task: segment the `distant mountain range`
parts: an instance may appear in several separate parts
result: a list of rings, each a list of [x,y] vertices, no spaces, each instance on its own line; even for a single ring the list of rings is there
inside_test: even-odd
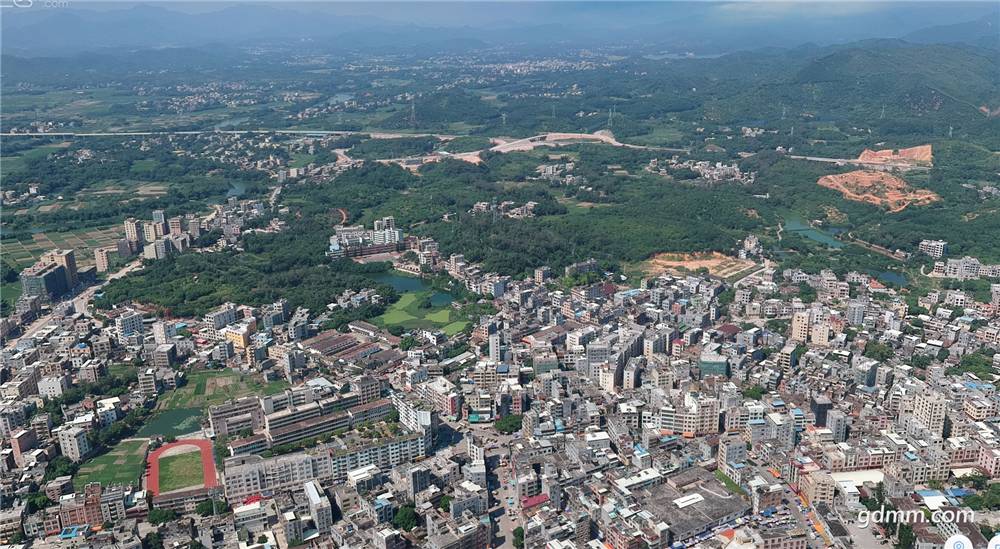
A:
[[[295,45],[320,51],[412,51],[416,46],[427,51],[459,51],[490,46],[529,47],[591,47],[619,44],[681,52],[716,53],[767,47],[792,47],[808,42],[824,45],[874,38],[895,38],[924,43],[962,42],[987,47],[1000,47],[1000,10],[996,3],[954,2],[889,2],[789,3],[771,2],[609,3],[603,2],[447,3],[425,2],[383,3],[251,3],[209,11],[204,4],[135,5],[124,3],[73,5],[66,8],[45,8],[36,0],[37,7],[5,9],[1,24],[3,53],[27,57],[77,54],[88,51],[202,46],[213,42],[236,46]]]

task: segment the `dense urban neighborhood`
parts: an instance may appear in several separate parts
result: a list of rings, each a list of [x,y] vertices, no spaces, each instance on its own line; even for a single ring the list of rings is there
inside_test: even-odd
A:
[[[237,37],[219,25],[215,9],[108,8],[114,29],[78,5],[66,15],[94,33],[82,34],[30,7],[2,21],[5,36],[45,36],[38,56],[4,40],[0,214],[0,549],[334,549],[995,549],[1000,540],[1000,207],[996,6],[873,6],[915,28],[902,35],[825,15],[853,32],[832,39],[810,25],[823,6],[784,28],[798,43],[770,42],[767,22],[705,24],[684,9],[718,22],[731,4],[619,6],[635,36],[571,33],[561,25],[590,25],[607,5],[503,5],[494,27],[470,37],[468,25],[417,32],[349,15],[331,19],[271,6],[234,6],[248,32],[285,26],[302,36]],[[676,14],[675,39],[647,29],[642,10]],[[564,14],[567,20],[541,30],[526,20],[533,11]],[[345,20],[370,30],[328,36],[320,28]],[[413,4],[441,15],[470,7]]]

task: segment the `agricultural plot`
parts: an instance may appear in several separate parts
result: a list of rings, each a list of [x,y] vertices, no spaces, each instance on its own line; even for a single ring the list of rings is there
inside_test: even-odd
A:
[[[231,399],[253,394],[265,395],[280,392],[288,386],[287,382],[277,381],[265,383],[252,376],[238,373],[231,370],[204,370],[188,373],[186,385],[160,397],[157,410],[202,409],[211,405],[219,404]]]
[[[19,270],[32,264],[48,251],[59,248],[76,250],[76,259],[78,266],[94,265],[94,248],[116,245],[117,241],[123,237],[123,228],[119,226],[101,228],[84,229],[66,232],[47,232],[34,234],[30,240],[6,240],[1,243],[4,260],[13,267]]]

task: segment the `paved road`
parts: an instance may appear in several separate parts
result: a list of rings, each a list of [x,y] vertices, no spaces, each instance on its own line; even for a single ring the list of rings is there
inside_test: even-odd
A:
[[[874,537],[874,533],[871,527],[867,528],[861,528],[856,524],[844,523],[849,533],[855,547],[859,549],[885,549],[889,545],[883,545]]]
[[[573,141],[586,140],[597,141],[614,146],[647,150],[657,150],[671,152],[679,152],[688,153],[689,149],[684,149],[637,145],[624,143],[617,141],[609,131],[599,131],[592,134],[582,133],[567,133],[551,132],[506,142],[493,146],[490,151],[502,153],[516,151],[529,150],[539,146],[558,145],[560,141]]]
[[[142,260],[135,260],[109,276],[105,282],[87,288],[77,295],[72,298],[74,305],[76,311],[84,314],[90,317],[87,307],[94,295],[109,282],[122,277],[130,273],[142,268]],[[7,344],[5,348],[9,349],[14,347],[21,338],[29,338],[46,326],[52,321],[53,315],[50,313],[37,319],[29,325],[19,337],[11,340]]]
[[[452,139],[457,136],[445,134],[417,133],[388,133],[353,131],[329,130],[302,130],[280,129],[276,130],[262,129],[255,130],[223,130],[141,131],[103,132],[0,132],[1,136],[21,137],[113,137],[173,135],[192,135],[213,134],[228,135],[261,134],[314,135],[331,136],[343,136],[357,134],[370,135],[375,138],[382,139],[389,139],[403,137],[420,137],[431,136],[443,139]]]
[[[765,259],[764,263],[760,267],[749,273],[743,276],[738,280],[734,284],[734,289],[737,289],[745,285],[756,275],[771,267],[770,260]]]
[[[903,170],[916,170],[927,171],[931,169],[929,166],[923,166],[904,163],[874,162],[867,162],[854,159],[837,158],[810,156],[792,155],[787,155],[789,158],[829,163],[858,165],[858,166],[878,168],[893,168]]]
[[[432,133],[402,133],[326,130],[258,129],[256,130],[212,130],[89,132],[0,132],[0,136],[21,137],[128,137],[172,135],[196,135],[215,134],[224,135],[267,134],[278,134],[312,136],[343,136],[359,134],[368,135],[377,139],[389,139],[407,137],[434,137],[445,140],[455,139],[457,135]],[[593,134],[577,133],[547,133],[506,142],[488,149],[497,152],[507,152],[521,149],[526,145],[533,149],[536,144],[556,144],[560,141],[585,139],[599,141],[615,146],[638,149],[688,153],[690,149],[638,145],[619,142],[608,132],[601,131]],[[473,151],[469,153],[460,153],[454,156],[468,155],[483,151]],[[342,159],[350,160],[344,154]],[[339,153],[337,161],[341,161]]]
[[[465,437],[474,436],[479,437],[487,446],[485,454],[489,471],[488,478],[491,484],[488,489],[496,491],[488,511],[494,525],[495,541],[494,549],[512,549],[513,530],[520,525],[519,509],[515,490],[510,486],[511,476],[510,463],[505,467],[499,467],[501,458],[510,459],[510,444],[520,438],[519,434],[507,435],[497,432],[491,423],[469,424],[460,421],[456,422],[445,419],[441,421],[450,428],[445,431],[450,434],[450,438],[443,440],[439,438],[438,446],[461,445],[464,451]],[[515,503],[510,507],[507,502],[507,498],[512,498]],[[514,510],[515,517],[508,516],[507,510]]]

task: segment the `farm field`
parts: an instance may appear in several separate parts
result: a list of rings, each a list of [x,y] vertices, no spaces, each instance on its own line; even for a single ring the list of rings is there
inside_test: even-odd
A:
[[[115,245],[123,236],[123,228],[119,226],[108,226],[110,227],[86,229],[64,232],[43,232],[32,235],[31,240],[5,240],[2,244],[4,261],[18,270],[31,265],[49,250],[61,248],[76,250],[76,261],[79,266],[94,265],[94,248]]]
[[[188,373],[186,384],[171,392],[165,394],[160,397],[157,409],[163,411],[183,409],[202,409],[208,406],[222,403],[228,400],[252,394],[270,395],[279,392],[288,387],[288,383],[284,381],[275,381],[264,383],[251,376],[228,370],[201,370]]]
[[[138,486],[139,479],[143,471],[146,456],[147,442],[142,440],[127,439],[120,442],[107,453],[84,462],[73,480],[75,490],[80,491],[89,482],[99,482],[104,486],[116,484],[130,484],[134,486]]]

